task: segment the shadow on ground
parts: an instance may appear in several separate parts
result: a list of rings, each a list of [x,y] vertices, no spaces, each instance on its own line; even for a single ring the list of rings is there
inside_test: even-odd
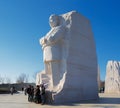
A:
[[[79,106],[83,104],[87,104],[86,105],[88,104],[91,105],[89,104],[93,105],[93,104],[97,106],[99,105],[97,104],[101,105],[99,104],[104,104],[102,105],[107,104],[111,105],[116,104],[120,104],[120,98],[104,98],[102,97],[96,100],[92,100],[82,101],[78,103],[74,103],[62,104],[51,104],[51,106],[78,106],[79,104]],[[103,108],[109,108],[107,106]],[[112,108],[113,108],[113,107],[112,106]]]

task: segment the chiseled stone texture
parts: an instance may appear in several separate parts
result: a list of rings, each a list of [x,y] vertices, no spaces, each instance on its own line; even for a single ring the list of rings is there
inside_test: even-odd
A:
[[[108,61],[106,69],[106,73],[105,84],[105,93],[120,93],[120,62],[116,61]]]
[[[49,85],[47,89],[49,90],[50,89],[53,93],[53,97],[54,103],[63,103],[80,102],[81,100],[96,99],[98,98],[98,84],[97,80],[98,68],[96,51],[95,44],[92,31],[91,28],[90,21],[86,18],[77,12],[76,11],[72,11],[65,14],[57,16],[50,16],[50,23],[51,29],[44,37],[40,39],[40,44],[42,45],[43,53],[43,58],[45,66],[45,74],[50,77],[49,81],[50,81]],[[40,77],[40,82],[44,83],[45,82],[41,79],[44,77]]]
[[[98,84],[98,91],[100,88],[101,81],[100,76],[100,69],[98,65],[98,78],[97,76]]]

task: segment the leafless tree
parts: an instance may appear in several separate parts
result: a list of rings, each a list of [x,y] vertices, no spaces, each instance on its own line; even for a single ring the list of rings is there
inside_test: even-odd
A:
[[[37,73],[38,73],[40,72],[35,72],[33,73],[33,77],[34,83],[36,81],[36,77]]]
[[[1,76],[0,77],[0,83],[3,84],[4,84],[5,78]]]
[[[9,77],[5,77],[5,79],[7,84],[11,84],[11,79]]]
[[[1,79],[1,83],[4,84],[5,80],[5,78],[3,76]]]
[[[28,83],[28,81],[29,75],[25,74],[26,73],[21,73],[18,77],[16,81],[16,83]]]
[[[0,74],[0,85],[2,82],[2,78]]]

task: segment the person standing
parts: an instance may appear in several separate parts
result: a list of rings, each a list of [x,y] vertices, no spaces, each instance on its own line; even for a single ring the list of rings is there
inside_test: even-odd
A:
[[[40,93],[39,85],[37,85],[34,90],[34,102],[36,103],[40,103],[41,102],[41,98]]]
[[[28,100],[30,103],[31,101],[31,86],[30,84],[28,88],[27,88]]]
[[[14,89],[12,86],[10,89],[11,95],[13,95]]]
[[[27,95],[27,89],[25,85],[24,90],[24,95]]]
[[[41,89],[40,87],[41,91],[41,103],[42,105],[45,104],[45,99],[46,101],[45,96],[45,88],[44,84],[42,84],[40,85]]]

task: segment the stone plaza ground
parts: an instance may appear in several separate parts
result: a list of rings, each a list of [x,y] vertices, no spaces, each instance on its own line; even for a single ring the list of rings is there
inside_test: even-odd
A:
[[[79,103],[74,104],[58,105],[44,105],[32,103],[29,103],[27,100],[27,96],[26,96],[22,93],[18,93],[20,94],[9,95],[11,94],[1,94],[0,97],[0,108],[59,108],[57,107],[62,108],[120,108],[120,95],[112,95],[111,93],[111,95],[100,93],[99,96],[100,97],[99,100],[86,101],[82,101]]]

